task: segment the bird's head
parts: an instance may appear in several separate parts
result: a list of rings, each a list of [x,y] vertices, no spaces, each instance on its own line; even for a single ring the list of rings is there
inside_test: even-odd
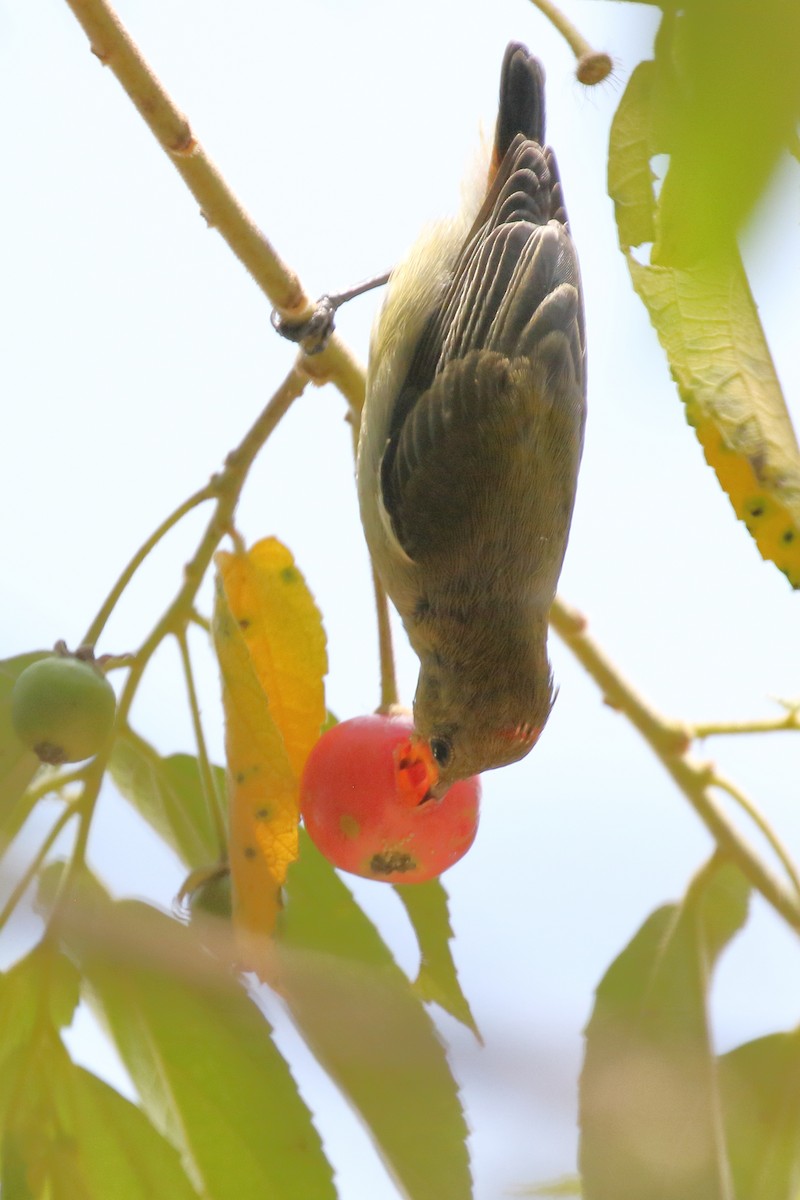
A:
[[[461,679],[451,687],[441,672],[421,670],[414,705],[414,727],[407,762],[420,800],[440,797],[456,781],[520,760],[527,755],[536,742],[552,708],[553,690],[549,666],[545,662],[546,669],[527,679],[524,691],[518,686],[506,686],[502,680],[485,680],[483,688],[470,688]]]

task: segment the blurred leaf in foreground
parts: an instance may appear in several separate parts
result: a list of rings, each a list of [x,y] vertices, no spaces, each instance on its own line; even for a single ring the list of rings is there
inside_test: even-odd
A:
[[[717,957],[746,921],[749,887],[737,868],[714,859],[695,877],[681,905],[667,905],[653,913],[608,970],[600,984],[586,1034],[586,1057],[580,1085],[581,1175],[588,1200],[732,1200],[730,1173],[724,1149],[716,1064],[709,1036],[707,1003],[711,972]]]
[[[71,1022],[79,996],[79,977],[73,963],[43,943],[0,979],[0,1124],[2,1128],[0,1191],[11,1200],[37,1200],[44,1196],[59,1200],[151,1200],[156,1195],[168,1195],[171,1200],[197,1200],[197,1194],[183,1170],[176,1150],[157,1132],[140,1109],[70,1059],[57,1031]]]
[[[262,1200],[268,1196],[301,1196],[306,1200],[334,1200],[332,1172],[288,1066],[272,1042],[269,1024],[231,973],[226,954],[215,955],[195,937],[194,931],[140,901],[112,902],[95,881],[87,878],[60,927],[60,934],[72,958],[78,963],[92,1004],[112,1036],[139,1093],[144,1111],[162,1136],[178,1149],[186,1172],[203,1195],[219,1200]],[[171,1196],[170,1191],[158,1187],[150,1196]],[[232,950],[230,941],[221,941],[220,950]]]
[[[361,1116],[389,1170],[409,1200],[470,1200],[472,1190],[466,1142],[467,1131],[456,1084],[431,1019],[376,930],[332,868],[303,833],[300,860],[291,867],[287,884],[288,900],[276,946],[280,986],[294,1021],[318,1060]]]
[[[719,1074],[726,1138],[732,1170],[735,1195],[742,1200],[785,1200],[800,1194],[800,1031],[766,1036],[741,1046],[723,1056],[719,1062]]]

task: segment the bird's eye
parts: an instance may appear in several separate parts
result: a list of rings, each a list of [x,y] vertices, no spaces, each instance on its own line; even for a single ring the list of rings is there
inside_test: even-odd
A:
[[[446,768],[450,761],[452,756],[452,745],[447,739],[439,737],[435,737],[430,740],[430,746],[431,752],[435,760],[440,767]]]

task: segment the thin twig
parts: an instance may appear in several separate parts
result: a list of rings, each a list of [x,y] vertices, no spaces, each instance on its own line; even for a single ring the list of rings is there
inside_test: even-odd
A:
[[[550,624],[599,686],[608,703],[623,713],[640,732],[688,800],[719,846],[740,868],[750,882],[795,931],[800,931],[800,902],[762,862],[731,823],[708,789],[717,781],[714,772],[706,765],[690,758],[687,754],[691,731],[685,725],[669,721],[644,702],[610,662],[586,632],[587,623],[584,617],[557,598],[550,613]]]
[[[228,455],[223,470],[212,480],[216,497],[215,508],[195,554],[184,570],[184,581],[176,596],[136,653],[117,706],[115,733],[125,725],[134,696],[148,662],[166,636],[178,633],[190,618],[196,596],[219,542],[230,531],[236,506],[249,470],[256,456],[291,405],[302,393],[308,382],[307,374],[295,366],[289,373],[237,448]],[[81,804],[81,820],[69,865],[62,878],[53,908],[53,920],[57,919],[74,880],[84,865],[91,822],[114,737],[107,748],[87,766],[86,784]]]
[[[719,788],[732,797],[762,834],[781,863],[800,900],[800,876],[790,854],[766,818],[738,786],[723,776],[715,769],[708,786]]]
[[[178,506],[141,545],[119,576],[85,634],[82,644],[95,646],[113,610],[136,571],[163,537],[187,514],[200,504],[213,498],[215,494],[213,485],[207,485]]]
[[[695,723],[691,727],[693,738],[702,739],[712,736],[735,735],[792,731],[800,731],[800,713],[797,707],[791,707],[783,717],[757,719],[740,721]]]
[[[227,850],[227,833],[222,801],[216,786],[203,731],[201,713],[194,679],[185,626],[176,632],[189,702],[197,752],[198,765],[201,785],[211,823],[214,829],[217,842],[219,860],[224,860]]]

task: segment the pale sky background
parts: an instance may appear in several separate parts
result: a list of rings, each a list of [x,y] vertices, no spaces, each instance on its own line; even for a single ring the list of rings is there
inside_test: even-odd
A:
[[[523,40],[543,58],[548,72],[548,136],[558,157],[586,290],[590,384],[585,456],[561,594],[587,612],[594,634],[630,679],[665,713],[688,719],[744,718],[775,713],[769,697],[800,695],[799,599],[773,565],[763,564],[694,442],[646,314],[631,290],[604,185],[608,127],[631,70],[652,44],[657,8],[576,0],[564,7],[586,36],[616,60],[614,78],[590,92],[576,84],[572,54],[540,14],[523,0],[407,3],[119,0],[118,13],[236,193],[312,295],[340,288],[395,263],[427,220],[452,210],[480,127],[492,128],[501,58],[508,39]],[[65,2],[0,0],[0,104],[5,115],[0,288],[0,377],[6,448],[0,482],[4,579],[0,604],[0,657],[79,638],[122,566],[167,512],[203,483],[246,429],[291,365],[295,350],[274,335],[263,295],[213,231],[109,71],[103,71]],[[472,852],[447,875],[461,979],[487,1044],[482,1050],[452,1020],[439,1020],[466,1106],[478,1200],[496,1200],[507,1188],[574,1169],[576,1080],[593,987],[654,906],[678,897],[711,848],[710,839],[649,751],[554,638],[550,648],[560,695],[542,742],[525,762],[485,777],[482,826]],[[239,528],[249,541],[274,533],[291,547],[323,611],[330,642],[329,706],[341,719],[371,710],[378,701],[376,641],[366,555],[358,522],[345,402],[327,387],[301,398],[256,465],[238,511]],[[800,962],[794,937],[755,899],[749,926],[723,960],[712,995],[719,1050],[798,1021]],[[745,240],[745,258],[782,381],[798,420],[797,281],[800,277],[797,164],[786,159]],[[273,1003],[270,1008],[337,1169],[343,1200],[393,1200],[396,1194],[353,1116],[313,1065]],[[91,849],[114,890],[170,906],[183,872],[129,809],[108,793],[98,814]],[[710,742],[705,749],[766,811],[800,856],[800,746],[796,734]],[[113,618],[99,649],[120,652],[137,646],[172,596],[206,518],[202,509],[161,545]],[[133,714],[136,727],[165,752],[194,748],[175,653],[170,646],[149,671]],[[409,972],[415,969],[414,947],[395,896],[380,884],[353,885]],[[201,636],[194,639],[208,737],[218,762],[223,751],[216,670]],[[119,1064],[82,1012],[68,1038],[74,1055],[117,1084]],[[372,294],[341,313],[339,330],[363,360],[377,297]],[[410,703],[417,663],[397,630],[401,688]],[[36,929],[20,923],[0,945],[3,964],[22,950]],[[19,864],[53,818],[50,810],[21,839]]]

